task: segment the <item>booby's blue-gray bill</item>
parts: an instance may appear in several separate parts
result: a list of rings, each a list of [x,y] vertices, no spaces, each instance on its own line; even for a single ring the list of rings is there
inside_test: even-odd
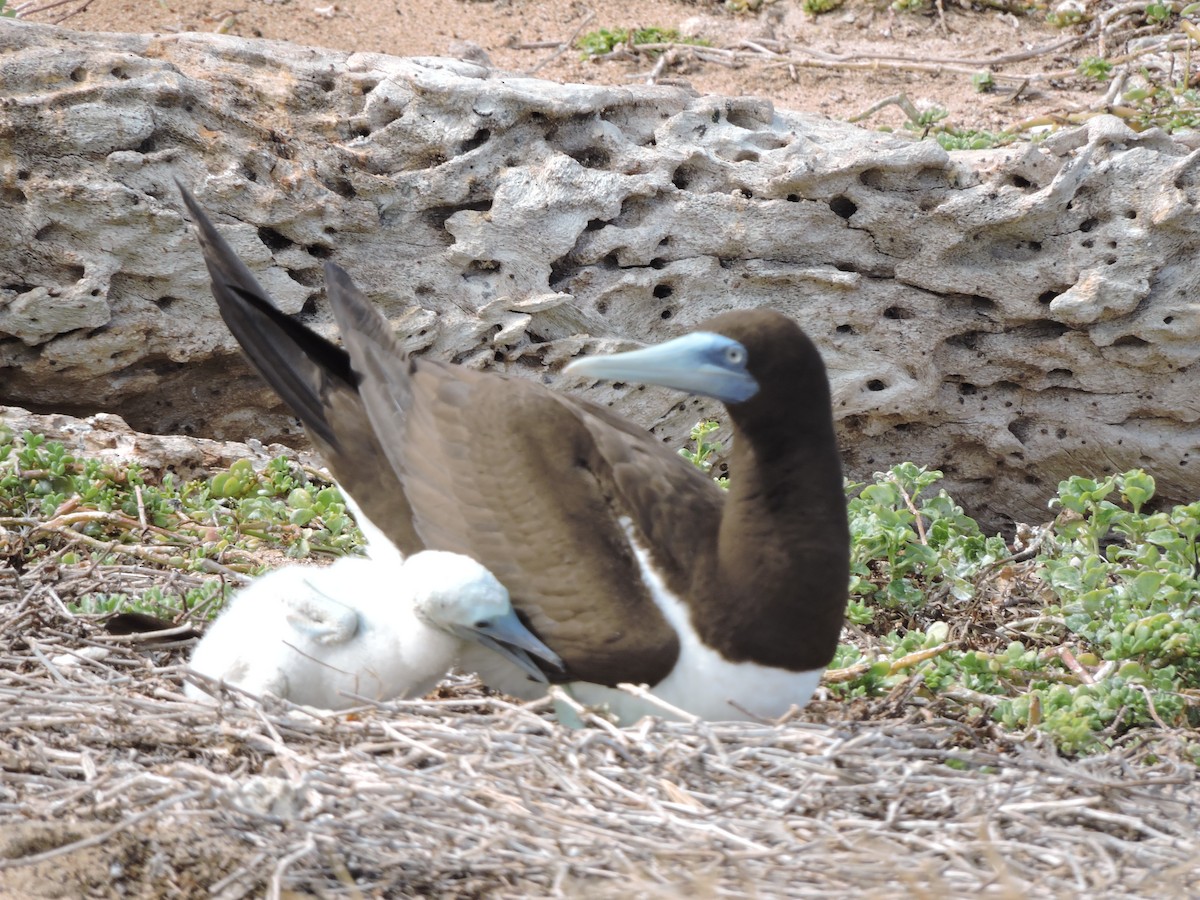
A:
[[[428,548],[463,553],[485,566],[508,588],[516,614],[563,662],[563,671],[540,665],[549,682],[569,683],[579,699],[608,701],[623,722],[658,708],[612,689],[622,683],[645,684],[676,707],[708,719],[772,718],[806,702],[837,647],[847,596],[850,538],[827,379],[819,352],[795,322],[773,310],[747,310],[717,316],[678,342],[572,365],[572,374],[643,381],[716,396],[726,403],[734,432],[728,493],[644,430],[602,407],[535,383],[406,355],[386,320],[337,265],[326,264],[327,293],[345,345],[344,351],[279,311],[185,191],[223,317],[252,363],[298,415],[341,486],[394,547],[406,555]],[[509,661],[472,644],[461,662],[494,687],[533,697],[545,689]]]
[[[563,372],[610,380],[652,384],[715,398],[727,404],[747,401],[758,392],[759,386],[747,369],[747,351],[739,342],[723,335],[700,330],[655,346],[611,355],[587,357],[568,363]]]

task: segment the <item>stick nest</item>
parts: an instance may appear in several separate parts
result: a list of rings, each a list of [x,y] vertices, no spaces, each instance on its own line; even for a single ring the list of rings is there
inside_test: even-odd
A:
[[[69,612],[69,599],[96,586],[192,577],[135,566],[85,566],[0,574],[0,892],[7,896],[431,896],[866,896],[1154,896],[1176,894],[1200,875],[1200,788],[1181,752],[1183,734],[1141,731],[1105,755],[1069,762],[1035,739],[1019,741],[943,718],[934,705],[906,702],[819,703],[783,726],[666,724],[652,720],[622,731],[598,719],[579,732],[558,725],[547,701],[524,705],[490,694],[468,677],[452,677],[433,697],[320,716],[283,703],[262,708],[231,694],[218,708],[193,705],[179,693],[189,639],[110,635],[98,621]]]

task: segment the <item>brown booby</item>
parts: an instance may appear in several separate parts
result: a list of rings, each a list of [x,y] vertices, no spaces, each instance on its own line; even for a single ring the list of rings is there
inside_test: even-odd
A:
[[[386,321],[337,265],[325,264],[327,291],[346,349],[342,350],[278,310],[186,191],[221,314],[253,365],[298,415],[340,486],[403,555],[433,548],[461,553],[485,565],[508,590],[520,619],[563,660],[563,671],[545,671],[551,682],[567,683],[582,702],[605,702],[624,724],[661,709],[614,687],[622,683],[645,684],[674,707],[709,720],[773,718],[807,701],[836,650],[847,599],[850,536],[825,366],[814,344],[791,318],[763,309],[720,314],[691,333],[653,348],[572,362],[571,373],[621,381],[638,380],[716,398],[725,404],[734,428],[731,489],[727,492],[644,430],[599,406],[528,381],[406,355]],[[499,656],[468,657],[462,660],[494,687],[528,698],[544,690]]]

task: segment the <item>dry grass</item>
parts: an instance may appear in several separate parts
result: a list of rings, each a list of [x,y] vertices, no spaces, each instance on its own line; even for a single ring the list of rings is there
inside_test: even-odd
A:
[[[283,704],[263,710],[232,696],[217,710],[190,704],[179,693],[186,643],[111,636],[98,622],[68,612],[69,598],[99,578],[111,592],[131,579],[188,577],[138,567],[48,567],[0,576],[0,887],[5,896],[637,896],[844,896],[1149,897],[1184,895],[1200,876],[1200,792],[1193,767],[1173,751],[1181,734],[1140,732],[1105,756],[1067,762],[1045,745],[977,731],[914,698],[890,698],[871,704],[818,704],[806,719],[778,726],[645,724],[623,731],[595,720],[588,730],[568,731],[557,724],[545,703],[524,706],[487,694],[467,678],[454,679],[433,698],[318,718]]]

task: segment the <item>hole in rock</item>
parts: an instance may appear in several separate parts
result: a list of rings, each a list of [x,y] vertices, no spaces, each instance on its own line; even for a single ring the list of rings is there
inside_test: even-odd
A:
[[[1044,305],[1049,305],[1056,297],[1060,295],[1061,291],[1057,290],[1048,290],[1041,293],[1038,298],[1039,302]]]
[[[357,195],[356,190],[351,182],[345,178],[336,178],[324,182],[325,186],[333,192],[346,199],[355,199]]]
[[[597,147],[588,147],[577,151],[569,152],[568,155],[582,166],[591,169],[600,169],[607,168],[611,163],[611,154],[603,148]]]
[[[886,180],[884,174],[881,170],[874,168],[870,168],[860,173],[859,178],[860,183],[866,186],[878,189],[884,188]]]
[[[1037,320],[1019,328],[1023,333],[1034,340],[1050,340],[1057,339],[1070,330],[1065,324],[1051,320]]]
[[[289,277],[295,282],[305,287],[310,287],[315,288],[320,287],[323,281],[320,269],[317,267],[310,267],[301,269],[293,269],[289,268],[285,269]]]
[[[730,124],[743,129],[752,131],[757,130],[764,124],[751,111],[732,108],[726,108],[726,119]],[[719,121],[719,112],[713,119],[714,123]]]
[[[444,230],[446,221],[453,215],[461,211],[489,212],[493,205],[492,198],[471,203],[431,207],[425,210],[422,215],[426,223],[435,230]]]
[[[263,244],[269,248],[273,252],[289,248],[294,245],[292,241],[274,229],[265,226],[258,229],[258,235]]]
[[[839,195],[829,201],[829,206],[832,212],[844,219],[850,219],[857,211],[857,206],[851,200],[844,196]]]
[[[491,133],[489,129],[481,128],[469,139],[463,142],[460,146],[460,153],[464,154],[476,149],[486,143],[491,138]]]
[[[946,343],[951,346],[960,347],[970,350],[976,350],[978,345],[979,339],[982,333],[977,331],[971,331],[958,335],[953,335],[948,338]]]
[[[1032,421],[1025,417],[1018,417],[1008,424],[1008,429],[1022,445],[1026,444],[1032,427]]]

